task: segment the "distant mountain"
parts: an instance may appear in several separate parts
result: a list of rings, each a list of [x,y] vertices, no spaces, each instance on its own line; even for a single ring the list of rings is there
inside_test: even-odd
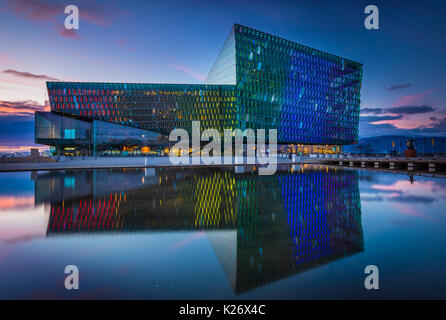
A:
[[[388,153],[395,152],[399,154],[402,154],[406,148],[406,143],[412,138],[414,139],[414,146],[419,154],[426,153],[446,153],[446,137],[422,137],[410,136],[412,137],[398,135],[382,135],[384,136],[369,137],[360,139],[357,144],[343,146],[343,151],[353,153]],[[431,144],[433,139],[433,145]]]

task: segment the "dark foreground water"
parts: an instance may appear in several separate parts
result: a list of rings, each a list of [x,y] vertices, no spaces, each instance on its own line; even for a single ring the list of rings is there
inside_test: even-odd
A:
[[[144,169],[0,173],[0,298],[137,298],[160,299],[297,299],[320,298],[446,298],[446,179],[312,166],[283,167],[274,176],[259,176],[255,168]],[[364,267],[375,264],[379,270],[379,290],[366,290],[364,286]],[[64,286],[66,265],[76,265],[79,270],[80,289],[68,291]]]

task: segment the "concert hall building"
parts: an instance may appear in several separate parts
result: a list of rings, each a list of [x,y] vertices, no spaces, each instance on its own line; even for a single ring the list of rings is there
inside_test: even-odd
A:
[[[116,83],[69,82],[47,82],[51,112],[35,112],[35,142],[51,146],[53,154],[80,155],[107,155],[146,154],[168,148],[168,135],[174,128],[184,128],[191,134],[192,121],[200,121],[201,130],[212,128],[219,130],[223,136],[223,129],[277,129],[278,143],[295,153],[332,153],[341,151],[342,145],[356,143],[358,136],[362,64],[247,27],[235,24],[231,30],[204,84]]]

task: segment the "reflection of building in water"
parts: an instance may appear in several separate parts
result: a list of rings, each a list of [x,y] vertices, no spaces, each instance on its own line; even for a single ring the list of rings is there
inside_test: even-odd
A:
[[[273,176],[258,176],[250,175],[244,176],[236,183],[237,223],[237,232],[219,232],[209,233],[209,238],[228,278],[235,292],[240,293],[302,271],[340,258],[362,250],[363,243],[357,175],[356,171],[327,171],[310,170],[293,174],[284,172]]]
[[[36,201],[51,201],[51,207],[48,234],[75,232],[120,231],[207,230],[208,237],[234,291],[240,293],[302,271],[340,258],[362,250],[363,242],[357,171],[322,170],[316,167],[298,167],[297,172],[283,171],[271,176],[261,176],[251,173],[251,168],[245,173],[228,168],[186,169],[153,169],[149,172],[143,169],[121,170],[104,170],[45,173],[36,177]],[[40,180],[46,180],[45,185],[60,187],[65,191],[39,190]]]

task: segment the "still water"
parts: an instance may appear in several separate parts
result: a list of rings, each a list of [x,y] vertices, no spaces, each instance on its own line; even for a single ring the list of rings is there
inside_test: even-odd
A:
[[[318,166],[285,166],[272,176],[259,176],[255,167],[193,169],[189,168],[125,169],[78,171],[55,171],[0,173],[0,298],[64,298],[232,299],[387,298],[446,298],[446,179],[442,178]],[[79,268],[81,289],[68,291],[64,286],[66,265],[75,265]],[[379,269],[379,290],[366,290],[364,286],[364,267],[375,264]]]

